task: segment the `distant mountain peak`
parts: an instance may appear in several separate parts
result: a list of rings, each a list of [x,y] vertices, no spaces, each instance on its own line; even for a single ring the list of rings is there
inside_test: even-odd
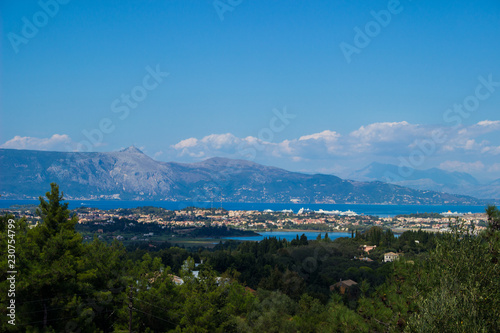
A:
[[[150,158],[135,147],[132,146],[121,151],[86,154],[4,149],[0,151],[0,179],[2,198],[33,198],[44,192],[51,182],[57,182],[68,198],[81,199],[161,200],[202,202],[211,200],[215,197],[223,197],[225,202],[336,203],[348,203],[433,204],[483,204],[480,200],[468,197],[412,189],[380,182],[365,182],[347,181],[331,175],[310,175],[258,164],[250,161],[221,158],[212,158],[202,162],[186,164],[158,162]]]
[[[120,152],[130,153],[139,154],[145,154],[142,151],[133,145],[129,147],[124,149],[120,150]]]

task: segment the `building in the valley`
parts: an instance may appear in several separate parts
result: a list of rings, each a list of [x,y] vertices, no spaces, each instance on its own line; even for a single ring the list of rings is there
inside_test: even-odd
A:
[[[349,279],[347,280],[342,280],[339,282],[335,284],[330,286],[330,291],[339,290],[340,294],[344,294],[347,292],[353,287],[357,285],[357,282]]]
[[[399,259],[400,254],[392,252],[389,252],[384,254],[384,262],[392,262],[398,259]]]
[[[376,245],[371,246],[367,245],[363,245],[362,248],[363,251],[368,253],[372,250],[376,248]]]

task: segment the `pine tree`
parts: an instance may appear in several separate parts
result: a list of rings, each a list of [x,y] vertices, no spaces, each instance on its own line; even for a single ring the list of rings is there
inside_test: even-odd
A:
[[[74,228],[78,220],[76,215],[70,218],[70,212],[68,208],[68,203],[62,203],[63,199],[63,194],[59,192],[59,186],[55,183],[51,183],[51,191],[46,193],[46,195],[48,202],[41,196],[39,197],[40,203],[37,213],[42,220],[41,230],[47,238],[53,236],[62,230],[74,231]]]
[[[46,193],[47,201],[40,196],[40,204],[37,212],[41,219],[40,223],[34,228],[27,230],[23,247],[23,251],[19,253],[19,261],[23,263],[18,286],[20,298],[35,301],[22,306],[19,312],[27,314],[19,319],[23,322],[36,322],[46,330],[52,328],[58,330],[71,330],[94,316],[92,310],[87,306],[82,306],[82,298],[74,295],[90,292],[91,288],[84,281],[87,275],[84,271],[84,248],[81,235],[75,232],[76,216],[70,217],[70,212],[67,203],[62,203],[63,197],[57,184],[52,183],[50,192]],[[70,317],[75,320],[65,322],[57,319]],[[95,329],[91,326],[87,325],[89,331]]]

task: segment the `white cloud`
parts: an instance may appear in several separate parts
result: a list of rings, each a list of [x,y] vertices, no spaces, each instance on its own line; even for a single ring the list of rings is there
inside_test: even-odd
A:
[[[340,136],[341,135],[333,131],[327,130],[326,130],[319,133],[316,133],[299,137],[298,141],[315,140],[322,140],[330,142],[333,141],[337,141]]]
[[[56,151],[76,151],[76,145],[68,135],[64,134],[54,134],[49,138],[45,138],[27,137],[16,136],[6,142],[0,146],[0,148],[21,149],[33,150]]]
[[[188,138],[170,146],[171,149],[175,152],[177,156],[187,156],[198,159],[216,156],[230,156],[236,153],[238,146],[246,139],[241,139],[230,133],[224,134],[211,134],[200,139],[194,138]]]
[[[294,143],[296,141],[285,140],[279,143],[278,144],[278,150],[282,152],[287,155],[293,155],[295,154]]]
[[[495,121],[485,120],[477,123],[478,126],[487,127],[493,127],[497,130],[500,129],[500,122],[499,120]]]
[[[500,121],[495,121],[485,120],[477,123],[477,124],[462,128],[457,134],[460,136],[473,137],[481,136],[482,135],[500,130]]]
[[[402,153],[407,150],[413,142],[417,139],[429,137],[433,128],[411,124],[405,121],[401,122],[383,122],[370,124],[365,126],[361,126],[358,130],[351,132],[348,137],[348,145],[351,152],[358,153],[390,153],[388,154]]]
[[[350,133],[350,137],[356,138],[364,142],[387,142],[394,141],[395,138],[403,137],[407,137],[407,134],[413,132],[417,129],[417,125],[412,125],[405,121],[400,122],[386,122],[376,123],[370,124],[366,126],[362,126],[357,130]]]
[[[183,140],[173,146],[174,149],[180,150],[185,148],[194,147],[198,142],[199,141],[195,138],[190,138]]]
[[[208,136],[206,136],[200,141],[203,143],[215,149],[219,149],[226,148],[230,147],[238,143],[242,140],[229,133],[225,133],[227,134],[212,134]]]
[[[321,132],[308,135],[302,136],[297,140],[288,141],[288,145],[294,147],[293,151],[296,154],[300,154],[300,152],[307,154],[331,155],[340,154],[342,153],[342,145],[340,144],[341,136],[339,133],[330,130],[326,130]]]

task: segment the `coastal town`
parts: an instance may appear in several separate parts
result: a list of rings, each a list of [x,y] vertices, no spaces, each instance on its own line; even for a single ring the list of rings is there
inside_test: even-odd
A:
[[[263,231],[270,230],[301,230],[337,232],[353,232],[357,230],[364,230],[373,226],[379,226],[397,233],[409,230],[420,230],[432,232],[447,232],[451,223],[461,221],[466,225],[473,226],[478,231],[484,230],[489,222],[486,213],[458,213],[454,212],[432,213],[420,213],[405,215],[398,215],[391,217],[382,217],[366,215],[361,215],[351,211],[332,211],[301,209],[296,213],[291,210],[274,211],[270,210],[261,211],[251,210],[227,210],[219,208],[212,209],[189,207],[179,210],[170,210],[154,207],[142,207],[130,209],[117,209],[103,210],[95,208],[82,207],[72,210],[77,215],[79,224],[93,224],[104,225],[121,221],[131,221],[141,224],[154,224],[174,229],[181,233],[183,229],[207,226],[232,228],[243,230]],[[17,217],[25,216],[30,225],[36,225],[40,218],[36,213],[36,208],[28,206],[19,206],[1,210],[5,213],[10,213]]]

